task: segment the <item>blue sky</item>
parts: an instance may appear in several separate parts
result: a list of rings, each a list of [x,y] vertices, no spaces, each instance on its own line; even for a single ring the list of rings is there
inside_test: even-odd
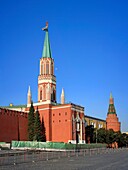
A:
[[[45,26],[45,22],[49,21],[49,33],[52,52],[52,55],[55,61],[55,74],[57,77],[57,100],[60,101],[60,96],[62,87],[64,88],[67,102],[71,101],[76,104],[79,104],[85,107],[85,114],[103,119],[106,118],[108,108],[110,91],[112,93],[114,98],[117,114],[122,125],[122,131],[128,131],[128,48],[128,0],[81,0],[77,1],[71,0],[65,0],[61,1],[53,0],[24,0],[20,1],[16,0],[0,0],[0,22],[1,20],[0,32],[0,106],[9,105],[11,102],[15,105],[22,104],[26,104],[27,91],[29,85],[31,86],[33,101],[37,102],[37,79],[39,72],[39,62],[42,52],[45,33],[40,29]]]

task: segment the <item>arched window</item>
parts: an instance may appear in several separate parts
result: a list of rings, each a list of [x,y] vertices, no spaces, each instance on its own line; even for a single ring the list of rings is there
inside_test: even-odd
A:
[[[47,61],[46,66],[46,74],[49,74],[49,63]]]
[[[53,93],[51,93],[51,101],[53,101]]]
[[[53,101],[56,101],[56,92],[57,91],[53,90]]]
[[[54,72],[53,67],[53,62],[51,65],[51,73],[53,76]]]
[[[41,74],[43,74],[43,64],[41,64]]]
[[[40,100],[42,100],[42,90],[40,90]]]

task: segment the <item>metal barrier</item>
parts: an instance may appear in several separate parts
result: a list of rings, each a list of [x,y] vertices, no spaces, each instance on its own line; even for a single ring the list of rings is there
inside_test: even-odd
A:
[[[84,156],[84,157],[88,156],[92,156],[96,154],[105,154],[115,152],[119,152],[117,151],[124,150],[119,148],[120,149],[103,148],[98,148],[94,149],[80,149],[64,151],[42,151],[36,150],[30,151],[12,151],[14,150],[6,151],[0,151],[0,170],[2,166],[13,165],[25,163],[31,162],[33,163],[41,161],[47,161],[55,159],[59,159],[67,157],[77,157]]]

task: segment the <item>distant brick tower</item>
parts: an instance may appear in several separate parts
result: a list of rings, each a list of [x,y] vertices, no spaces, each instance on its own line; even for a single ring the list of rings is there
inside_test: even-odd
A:
[[[107,116],[106,121],[106,128],[109,129],[113,129],[115,132],[120,131],[120,121],[119,123],[115,108],[114,104],[114,100],[112,96],[112,94],[110,94],[109,105]]]
[[[54,74],[54,61],[51,54],[50,44],[49,40],[48,31],[48,22],[46,22],[46,27],[42,29],[46,32],[45,37],[43,50],[42,57],[40,60],[40,72],[38,78],[38,102],[41,102],[45,104],[56,103],[56,78]]]

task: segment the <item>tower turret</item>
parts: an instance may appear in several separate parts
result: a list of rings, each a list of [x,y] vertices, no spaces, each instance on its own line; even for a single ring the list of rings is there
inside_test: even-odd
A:
[[[61,104],[64,104],[65,103],[65,99],[64,90],[62,87],[61,99]]]
[[[28,105],[31,104],[31,98],[32,98],[31,94],[30,85],[28,89],[27,99],[27,103]]]
[[[46,22],[46,27],[41,30],[45,31],[45,36],[43,50],[42,54],[42,58],[40,60],[40,70],[38,78],[38,102],[52,103],[50,102],[56,103],[56,78],[54,74],[54,61],[52,57],[51,52],[50,44],[48,32],[48,22]]]

